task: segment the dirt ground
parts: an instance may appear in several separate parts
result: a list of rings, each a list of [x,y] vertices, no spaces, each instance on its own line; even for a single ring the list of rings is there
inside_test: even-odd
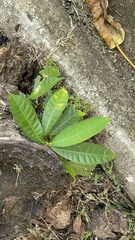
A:
[[[12,229],[10,229],[11,233],[11,239],[18,240],[83,240],[111,239],[118,240],[135,240],[135,206],[123,189],[122,184],[117,181],[115,176],[115,172],[113,169],[113,163],[103,166],[97,166],[91,177],[78,177],[76,182],[72,182],[67,188],[47,193],[44,193],[39,196],[34,195],[35,202],[42,206],[43,211],[39,216],[31,217],[31,220],[24,231],[16,231],[16,236],[12,236]],[[32,82],[42,64],[39,59],[36,61],[34,55],[37,55],[38,50],[31,49],[30,47],[21,45],[18,40],[10,42],[2,32],[0,35],[0,53],[2,58],[3,64],[1,68],[1,76],[2,82],[6,82],[6,78],[11,78],[10,83],[19,87],[17,88],[25,93],[31,90]],[[134,71],[117,51],[118,50],[109,51],[101,39],[101,43],[105,57],[110,59],[119,77],[123,82],[125,88],[133,99],[135,99],[135,75]],[[66,9],[68,13],[72,18],[73,23],[78,24],[83,31],[89,31],[95,38],[95,45],[98,47],[96,40],[99,36],[94,27],[89,27],[89,23],[91,22],[91,15],[87,13],[87,8],[82,10],[81,6],[76,4],[76,1],[62,1],[63,5]],[[130,50],[126,53],[134,60],[135,50],[131,52]],[[97,141],[104,142],[101,135]],[[124,69],[125,75],[122,75],[121,69]]]

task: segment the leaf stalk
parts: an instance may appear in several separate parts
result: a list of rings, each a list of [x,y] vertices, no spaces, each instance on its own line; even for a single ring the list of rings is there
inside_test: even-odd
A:
[[[132,62],[126,55],[117,43],[116,46],[119,51],[122,55],[135,70],[135,66]]]

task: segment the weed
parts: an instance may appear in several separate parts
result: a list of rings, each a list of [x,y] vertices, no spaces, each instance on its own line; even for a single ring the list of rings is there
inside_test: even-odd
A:
[[[88,240],[91,235],[92,235],[92,231],[88,231],[86,235],[81,239],[84,240]]]
[[[120,184],[116,178],[116,177],[113,170],[113,162],[110,162],[106,164],[103,166],[103,168],[105,172],[109,177],[109,178],[113,183],[115,187],[115,190],[118,192],[122,191],[121,190]]]
[[[96,186],[98,182],[102,180],[103,180],[103,176],[100,174],[95,174],[94,179],[94,183]]]
[[[131,240],[135,240],[135,220],[131,219],[130,221],[129,219],[129,224],[128,235],[129,235]]]
[[[82,100],[80,96],[69,95],[69,104],[70,106],[74,106],[76,110],[77,109],[80,110],[84,112],[85,112],[86,116],[87,115],[92,111],[95,109],[90,105],[90,103],[86,101],[84,101]]]

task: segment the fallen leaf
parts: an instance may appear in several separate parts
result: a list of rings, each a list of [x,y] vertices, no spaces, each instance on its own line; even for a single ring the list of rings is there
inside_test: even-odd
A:
[[[100,0],[102,9],[104,14],[104,17],[106,17],[107,11],[106,11],[108,7],[108,0]]]
[[[127,235],[128,231],[128,221],[127,219],[121,212],[109,209],[108,210],[107,215],[104,210],[98,209],[93,212],[91,221],[92,227],[91,227],[93,232],[96,236],[96,237],[104,239],[107,238],[114,238],[118,235],[116,234],[119,233],[125,236]]]
[[[77,215],[74,220],[73,225],[73,229],[75,233],[74,238],[71,238],[77,240],[78,240],[82,238],[85,234],[85,229],[80,215]]]
[[[73,225],[73,229],[76,234],[79,235],[81,234],[82,224],[81,216],[79,215],[78,214],[74,220]]]
[[[108,0],[85,0],[93,17],[93,23],[99,33],[109,47],[111,49],[115,48],[123,42],[125,37],[125,33],[120,23],[116,22],[113,18],[112,16],[107,14]]]
[[[46,221],[56,229],[63,229],[69,226],[70,225],[71,215],[71,204],[70,199],[71,193],[69,190],[58,202],[57,201],[53,207],[50,200],[50,205],[47,206],[47,211],[43,212],[43,213],[42,217],[46,219],[48,220]]]
[[[118,240],[129,240],[132,239],[128,236],[123,236]]]
[[[112,49],[116,47],[130,65],[135,69],[135,65],[133,63],[126,55],[122,50],[119,45],[124,41],[125,37],[125,33],[120,23],[116,22],[112,16],[107,14],[108,2],[108,0],[85,0],[85,1],[88,6],[91,13],[93,17],[93,23],[95,26],[97,30],[106,43],[110,49]]]

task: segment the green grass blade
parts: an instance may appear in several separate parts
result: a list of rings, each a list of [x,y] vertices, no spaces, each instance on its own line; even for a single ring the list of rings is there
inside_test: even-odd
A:
[[[103,164],[110,161],[116,157],[116,155],[110,150],[103,146],[97,144],[85,142],[73,146],[62,148],[52,147],[53,151],[54,151],[58,154],[64,158],[69,160],[75,163],[88,165],[92,165]]]
[[[50,144],[50,146],[59,147],[64,147],[74,145],[82,142],[88,139],[102,131],[111,119],[112,118],[98,117],[93,117],[79,122],[73,125],[68,127],[61,132],[57,135],[54,138]]]
[[[51,96],[46,105],[43,113],[42,120],[42,125],[44,130],[44,134],[47,135],[50,131],[59,118],[61,114],[65,108],[67,104],[68,100],[68,92],[64,89],[60,89]]]
[[[28,98],[32,100],[36,99],[40,97],[49,92],[52,87],[58,82],[61,81],[61,78],[50,76],[49,77],[44,80],[43,80],[39,83],[37,83],[36,87],[34,87],[33,91],[29,96]]]
[[[55,124],[50,133],[51,135],[55,135],[62,131],[64,129],[78,122],[78,121],[86,114],[80,111],[75,109],[74,106],[70,106],[72,107],[68,107],[64,112],[62,115],[62,116],[59,121]]]
[[[11,112],[15,120],[19,126],[28,138],[29,138],[34,142],[42,144],[44,144],[44,136],[42,127],[40,122],[39,119],[38,119],[35,111],[28,100],[22,96],[12,94],[8,92],[10,96],[10,106]]]

